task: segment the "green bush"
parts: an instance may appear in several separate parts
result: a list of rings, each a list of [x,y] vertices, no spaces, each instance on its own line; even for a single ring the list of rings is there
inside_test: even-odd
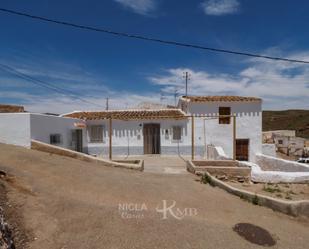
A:
[[[282,192],[278,185],[275,185],[275,187],[272,187],[268,184],[263,186],[263,191],[271,193],[278,193]]]

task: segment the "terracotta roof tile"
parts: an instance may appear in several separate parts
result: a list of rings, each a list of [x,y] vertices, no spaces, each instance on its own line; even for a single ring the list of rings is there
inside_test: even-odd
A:
[[[186,96],[181,97],[185,100],[189,100],[191,102],[260,102],[261,100],[260,98],[254,97],[233,96]]]
[[[0,113],[14,113],[25,112],[24,109],[24,107],[22,106],[10,105],[0,104]]]
[[[62,115],[65,117],[77,118],[85,120],[90,120],[109,119],[109,118],[121,120],[140,120],[145,119],[143,120],[154,119],[186,119],[186,114],[179,109],[156,109],[154,110],[122,110],[104,111],[94,112],[96,111],[86,112],[75,112],[68,114]]]

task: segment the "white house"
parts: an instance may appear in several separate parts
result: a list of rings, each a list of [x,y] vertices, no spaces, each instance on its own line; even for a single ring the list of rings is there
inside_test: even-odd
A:
[[[206,157],[206,148],[208,144],[218,147],[231,159],[235,155],[237,160],[255,161],[255,153],[262,153],[262,126],[261,99],[250,97],[228,96],[192,96],[179,98],[178,108],[121,110],[99,111],[78,111],[58,116],[28,113],[0,113],[0,142],[30,147],[31,139],[99,156],[106,157],[111,153],[116,156],[151,154],[174,155],[189,155],[193,152],[196,157]],[[195,122],[192,128],[192,121]]]
[[[189,121],[185,113],[179,109],[153,109],[117,110],[94,112],[74,112],[69,114],[65,114],[64,117],[78,118],[85,121],[87,125],[88,147],[88,153],[100,156],[105,156],[109,154],[109,150],[110,132],[112,133],[112,149],[113,155],[119,155],[123,156],[149,154],[187,154],[185,150],[191,151],[191,144],[190,135],[188,129],[188,125]],[[112,130],[110,131],[110,126]]]
[[[88,146],[88,153],[103,156],[109,155],[109,134],[110,120],[112,120],[112,151],[113,155],[123,155],[121,156],[148,154],[183,155],[191,155],[193,143],[195,156],[200,157],[204,157],[206,153],[206,145],[212,145],[221,147],[229,158],[233,158],[234,143],[233,134],[236,135],[236,159],[241,160],[255,161],[255,153],[261,153],[262,147],[262,113],[261,106],[262,102],[260,98],[232,96],[192,96],[190,97],[181,97],[179,100],[178,108],[142,110],[127,110],[92,112],[75,112],[63,115],[66,117],[76,118],[84,120],[87,126]],[[235,134],[232,120],[234,115],[236,116],[236,121]],[[193,134],[192,132],[192,116],[194,116],[195,124]],[[194,135],[194,142],[192,139],[192,134]]]
[[[87,141],[85,123],[81,120],[72,118],[68,118],[50,115],[21,112],[19,113],[0,113],[0,142],[3,143],[18,145],[30,148],[32,139],[70,149],[82,152],[87,152]]]

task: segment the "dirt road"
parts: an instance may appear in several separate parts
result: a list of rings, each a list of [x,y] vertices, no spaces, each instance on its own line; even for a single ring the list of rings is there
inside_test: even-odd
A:
[[[88,249],[101,248],[114,249],[118,248],[131,249],[135,248],[152,249],[229,248],[262,248],[248,242],[235,233],[232,228],[236,223],[247,222],[260,226],[268,230],[276,239],[278,243],[272,248],[307,248],[309,241],[309,221],[300,220],[278,213],[266,208],[255,206],[227,193],[222,190],[201,184],[195,176],[188,174],[156,174],[104,167],[71,159],[7,145],[0,145],[0,168],[15,176],[15,180],[6,184],[8,189],[8,198],[18,209],[24,217],[24,227],[34,234],[28,248],[38,249],[59,248]],[[166,213],[162,211],[165,203],[167,207],[173,204],[176,205]]]

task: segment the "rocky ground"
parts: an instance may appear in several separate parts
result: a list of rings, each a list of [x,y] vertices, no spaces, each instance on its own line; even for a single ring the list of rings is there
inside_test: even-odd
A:
[[[24,228],[22,215],[19,213],[20,209],[12,204],[8,199],[7,194],[9,186],[8,182],[12,182],[10,178],[4,171],[0,171],[0,249],[17,249],[26,248],[29,240],[30,233],[26,232],[25,228]]]

